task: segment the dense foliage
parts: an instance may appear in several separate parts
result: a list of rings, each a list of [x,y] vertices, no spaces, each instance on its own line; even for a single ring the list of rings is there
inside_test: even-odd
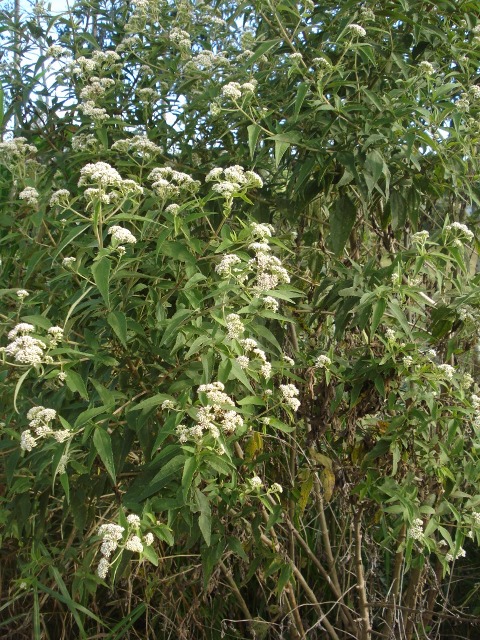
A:
[[[217,2],[152,0],[79,2],[54,17],[39,3],[29,16],[3,10],[1,83],[0,202],[1,461],[1,630],[11,638],[360,638],[440,638],[460,629],[462,637],[477,637],[480,612],[475,574],[480,540],[480,388],[478,380],[480,281],[477,270],[480,120],[480,14],[477,1],[409,2]]]

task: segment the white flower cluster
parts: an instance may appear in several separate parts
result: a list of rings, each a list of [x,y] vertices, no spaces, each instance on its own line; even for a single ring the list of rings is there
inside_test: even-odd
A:
[[[56,191],[51,195],[49,203],[51,207],[58,205],[59,206],[68,207],[69,203],[69,199],[71,195],[67,189],[61,189]]]
[[[230,339],[238,339],[243,333],[245,329],[239,315],[234,313],[232,313],[226,316],[227,336]]]
[[[250,338],[246,338],[240,341],[240,343],[246,354],[252,354],[260,360],[262,364],[261,363],[260,371],[265,379],[269,379],[271,375],[272,366],[270,362],[268,362],[266,355],[264,351],[258,347],[257,343],[254,339]]]
[[[475,526],[480,526],[480,512],[473,511],[472,513],[472,517]]]
[[[330,61],[326,58],[322,56],[318,57],[316,57],[312,60],[312,64],[316,67],[320,69],[328,70],[332,68],[332,65]]]
[[[268,239],[272,233],[270,225],[253,224],[252,229],[254,235],[260,235],[262,241],[251,243],[249,249],[255,251],[255,258],[249,261],[249,266],[255,269],[256,273],[256,280],[255,289],[258,291],[266,291],[275,289],[281,283],[290,283],[290,277],[278,258],[270,253],[270,247],[268,243]]]
[[[84,186],[92,183],[97,186],[85,190],[84,195],[89,201],[98,198],[103,202],[108,203],[122,195],[129,194],[133,196],[142,194],[144,189],[133,180],[129,179],[123,179],[117,170],[113,168],[110,164],[103,162],[98,162],[85,165],[81,170],[78,186]],[[114,189],[114,193],[105,193],[106,188]]]
[[[114,225],[108,229],[108,234],[112,235],[112,241],[115,241],[116,244],[135,244],[137,241],[136,237],[132,234],[129,230],[117,225]]]
[[[418,541],[422,540],[424,532],[423,529],[423,521],[419,518],[414,519],[410,528],[408,529],[407,536],[412,539]]]
[[[67,430],[54,430],[51,425],[57,414],[55,410],[46,408],[42,406],[35,406],[30,409],[27,414],[27,418],[29,421],[29,429],[22,432],[21,437],[20,446],[22,450],[29,451],[36,447],[40,439],[48,437],[53,437],[57,442],[62,443],[71,436],[71,432]],[[34,437],[31,430],[35,433]]]
[[[475,394],[472,394],[471,399],[472,404],[475,411],[473,418],[473,424],[476,430],[480,430],[480,397]]]
[[[255,92],[257,87],[257,82],[253,78],[249,81],[242,84],[235,82],[230,82],[222,87],[221,92],[222,97],[230,99],[235,101],[240,99],[243,96],[251,94]]]
[[[451,562],[461,557],[465,557],[466,556],[466,552],[462,547],[454,554],[450,552],[446,554],[445,559],[447,562]]]
[[[94,134],[78,134],[73,137],[71,143],[73,151],[90,151],[95,150],[99,142],[97,138]]]
[[[439,364],[441,365],[437,365],[437,369],[440,373],[441,376],[446,378],[448,380],[452,380],[455,373],[455,368],[452,366],[448,364]]]
[[[17,290],[16,294],[19,299],[22,300],[30,295],[28,291],[24,289],[21,289]]]
[[[17,162],[20,160],[24,160],[28,156],[35,155],[37,151],[36,147],[27,143],[27,139],[23,137],[18,137],[0,143],[0,162],[7,165],[11,162]]]
[[[97,107],[94,101],[89,100],[83,103],[79,103],[78,108],[86,116],[90,117],[97,122],[101,122],[109,118],[109,115],[105,109],[101,107]]]
[[[332,364],[331,359],[327,356],[322,354],[317,357],[314,366],[314,368],[323,368],[328,369],[331,365]]]
[[[38,205],[39,192],[35,188],[31,187],[27,187],[19,193],[19,199],[25,200],[29,205],[34,206]]]
[[[294,410],[292,411],[297,411],[301,404],[298,398],[299,392],[298,388],[291,384],[284,384],[279,387],[283,397],[283,399],[288,406]]]
[[[145,87],[137,90],[137,96],[142,102],[149,103],[153,104],[157,102],[161,96],[153,89],[149,87]]]
[[[278,312],[279,304],[278,300],[271,296],[265,296],[262,300],[263,303],[266,309],[274,312]]]
[[[456,231],[460,234],[465,236],[469,242],[470,241],[473,240],[474,236],[473,232],[469,229],[466,225],[459,222],[454,222],[446,226],[445,230],[448,232],[452,231]]]
[[[418,66],[421,73],[427,76],[433,75],[435,73],[435,69],[433,65],[429,62],[424,60],[420,62]]]
[[[464,389],[468,390],[474,383],[474,378],[468,373],[464,373],[464,374],[461,381],[461,387]]]
[[[405,356],[403,359],[403,365],[407,368],[411,367],[413,363],[413,358],[410,356]]]
[[[67,268],[71,266],[72,264],[76,262],[76,258],[72,256],[66,256],[68,257],[64,257],[62,261],[62,265]]]
[[[253,476],[249,481],[251,486],[253,490],[261,489],[263,485],[263,483],[260,477],[258,476]]]
[[[114,51],[104,51],[94,50],[91,58],[86,58],[85,56],[81,56],[72,62],[70,66],[71,73],[84,77],[89,77],[95,72],[101,69],[109,68],[120,60],[120,56]]]
[[[97,568],[97,574],[101,579],[105,579],[108,573],[110,566],[109,559],[112,554],[118,547],[119,541],[121,541],[123,537],[124,527],[110,523],[99,526],[98,534],[102,539],[100,550],[102,557]]]
[[[233,254],[224,254],[220,262],[215,268],[216,273],[223,277],[235,276],[239,274],[240,270],[234,269],[235,265],[241,264],[241,259],[237,255]]]
[[[149,160],[162,152],[162,148],[151,141],[144,135],[136,135],[129,139],[120,140],[114,143],[111,148],[114,150],[144,159]]]
[[[16,362],[21,364],[34,365],[39,364],[45,360],[45,356],[44,352],[47,347],[44,342],[28,334],[35,332],[35,327],[27,323],[21,323],[9,332],[8,337],[11,342],[4,350],[6,354],[12,356]]]
[[[80,98],[85,101],[94,103],[98,100],[103,98],[108,90],[115,85],[115,81],[110,78],[100,78],[96,76],[92,76],[89,80],[88,84],[80,91]]]
[[[58,326],[53,326],[48,329],[48,333],[50,337],[50,344],[51,346],[55,346],[60,342],[63,340],[63,328],[62,328]]]
[[[175,404],[173,400],[167,399],[162,402],[161,407],[162,410],[168,410],[173,409],[175,408]]]
[[[207,175],[205,181],[218,183],[213,185],[212,190],[226,198],[227,200],[231,200],[236,193],[242,193],[251,188],[260,188],[264,185],[261,177],[256,173],[252,171],[245,171],[240,165],[235,165],[224,169],[217,167],[211,170]]]
[[[195,55],[192,60],[185,65],[185,70],[196,70],[205,71],[210,70],[221,64],[228,64],[228,60],[225,56],[224,52],[215,53],[208,50],[202,50]]]
[[[391,343],[395,342],[396,338],[396,331],[391,328],[387,328],[385,331],[385,335],[387,339],[388,342]]]
[[[190,50],[192,45],[189,33],[181,29],[175,27],[170,31],[169,36],[170,40],[181,50],[185,51]]]
[[[180,443],[186,443],[189,439],[199,443],[208,432],[214,439],[218,439],[222,433],[226,435],[231,435],[239,428],[243,426],[243,419],[235,409],[235,402],[224,391],[224,385],[219,381],[209,384],[201,385],[198,389],[198,393],[206,394],[208,404],[198,409],[196,418],[196,422],[191,428],[181,424],[176,429]]]
[[[69,54],[69,50],[57,44],[54,44],[47,48],[45,55],[47,57],[51,57],[55,59],[60,59],[61,57],[68,56]]]
[[[423,250],[427,241],[429,238],[429,233],[427,230],[423,230],[412,234],[411,239],[412,244],[418,246],[420,250]]]
[[[170,167],[154,168],[149,175],[148,179],[153,182],[152,186],[162,199],[172,199],[185,194],[193,194],[197,192],[200,186],[200,182],[196,181],[187,174],[175,170]]]
[[[367,32],[366,31],[362,26],[354,23],[348,25],[348,29],[354,34],[360,37],[365,37]]]

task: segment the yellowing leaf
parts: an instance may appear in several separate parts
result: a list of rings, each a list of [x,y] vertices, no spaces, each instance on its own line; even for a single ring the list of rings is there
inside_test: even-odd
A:
[[[320,481],[322,485],[323,491],[324,500],[328,503],[331,499],[333,494],[335,483],[335,476],[333,472],[328,468],[324,468],[320,474]]]
[[[262,435],[258,432],[253,432],[252,436],[247,443],[245,448],[246,456],[246,460],[249,461],[253,460],[259,452],[263,451],[263,439]]]
[[[301,512],[303,512],[307,504],[309,496],[313,487],[313,475],[311,472],[307,472],[305,479],[302,484],[300,488],[300,497],[298,502],[299,506]]]

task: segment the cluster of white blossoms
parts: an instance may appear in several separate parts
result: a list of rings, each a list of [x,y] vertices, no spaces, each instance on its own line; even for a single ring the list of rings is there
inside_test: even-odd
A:
[[[45,55],[46,57],[50,57],[55,59],[59,59],[70,54],[69,50],[57,44],[54,44],[47,48]]]
[[[84,115],[89,117],[93,120],[97,122],[102,122],[110,117],[105,108],[96,106],[94,101],[89,100],[85,102],[78,105],[78,109],[83,112]]]
[[[451,562],[461,557],[465,557],[466,556],[466,552],[462,547],[454,554],[450,552],[446,554],[445,559],[447,562]]]
[[[108,90],[115,85],[115,81],[110,78],[101,78],[93,75],[89,80],[87,85],[80,91],[80,98],[88,102],[95,102],[103,98]]]
[[[192,194],[196,193],[200,186],[200,182],[195,180],[187,174],[177,171],[170,167],[154,168],[149,175],[148,179],[153,182],[152,187],[163,200],[176,198],[181,195]]]
[[[19,193],[19,199],[25,200],[29,205],[34,206],[38,205],[39,192],[35,188],[31,187],[27,187]]]
[[[141,102],[147,103],[154,104],[160,99],[161,95],[153,89],[149,87],[145,87],[137,90],[136,93]]]
[[[441,365],[437,365],[437,369],[441,376],[442,377],[446,378],[448,380],[452,380],[454,376],[455,372],[455,368],[452,366],[448,364],[439,364]]]
[[[360,37],[365,37],[367,32],[366,31],[361,25],[355,23],[351,23],[347,28],[354,34]]]
[[[271,225],[254,223],[252,226],[253,235],[260,238],[261,242],[254,242],[249,245],[249,249],[255,252],[255,257],[249,261],[249,266],[255,270],[255,274],[256,280],[254,288],[257,292],[267,291],[275,289],[281,283],[290,283],[290,278],[286,269],[282,266],[281,262],[277,257],[272,255],[268,240],[271,236],[273,232]]]
[[[423,529],[423,521],[419,518],[414,519],[410,528],[408,529],[407,534],[408,537],[414,540],[419,541],[423,539],[424,532]]]
[[[94,50],[91,58],[86,58],[85,56],[81,56],[75,60],[70,65],[70,72],[85,78],[89,78],[93,73],[102,69],[106,70],[120,61],[120,57],[114,50],[104,51]]]
[[[53,437],[59,443],[65,442],[73,434],[68,430],[64,429],[60,430],[54,430],[51,425],[58,415],[55,410],[46,408],[42,406],[35,406],[30,409],[27,414],[27,418],[29,421],[29,429],[23,431],[21,435],[20,445],[21,449],[29,452],[38,445],[38,440],[49,437]]]
[[[36,147],[27,143],[27,139],[23,137],[17,137],[0,143],[0,162],[3,164],[8,164],[13,161],[16,162],[20,160],[24,160],[29,156],[35,155],[37,151]]]
[[[224,254],[219,264],[215,268],[216,273],[223,277],[234,277],[240,275],[242,269],[235,269],[235,266],[241,264],[241,259],[235,254]]]
[[[473,232],[464,224],[459,222],[454,222],[446,226],[445,231],[448,232],[458,232],[458,234],[465,236],[469,242],[470,241],[473,240],[474,236]]]
[[[66,256],[68,257],[64,257],[62,261],[62,265],[67,268],[74,264],[76,262],[76,258],[72,256]]]
[[[413,245],[417,246],[420,252],[423,253],[426,243],[429,238],[429,233],[426,229],[413,234],[411,237],[412,246]]]
[[[108,234],[112,235],[112,243],[114,240],[114,244],[121,244],[119,245],[128,244],[135,244],[137,241],[136,237],[132,234],[129,230],[117,225],[114,225],[108,229]]]
[[[74,136],[71,143],[73,151],[91,151],[95,150],[98,146],[99,142],[98,138],[93,134],[82,133]]]
[[[249,359],[248,365],[245,360],[242,360],[243,364],[249,366],[250,362],[251,356],[260,360],[261,364],[260,367],[260,371],[263,377],[267,380],[271,377],[272,365],[268,360],[264,351],[258,347],[257,343],[254,339],[250,338],[244,338],[246,339],[240,340],[240,344],[243,348],[245,353],[250,355],[246,357]],[[245,366],[241,368],[247,368]]]
[[[24,289],[21,289],[17,290],[16,294],[19,299],[22,300],[30,295],[28,291]]]
[[[124,527],[115,524],[107,523],[109,524],[104,524],[99,527],[98,534],[102,539],[102,543],[100,549],[102,556],[97,568],[97,575],[104,580],[108,573],[110,566],[109,559],[112,554],[118,547],[119,542],[121,541],[123,537]]]
[[[235,194],[242,193],[251,188],[260,188],[264,185],[261,177],[256,173],[252,171],[245,171],[240,165],[235,165],[224,169],[217,167],[211,170],[207,175],[205,181],[207,182],[215,182],[212,188],[213,191],[220,194],[228,200],[231,200]]]
[[[433,75],[435,73],[435,69],[433,65],[429,62],[424,60],[419,63],[418,67],[421,73],[427,76]]]
[[[110,557],[118,548],[124,537],[125,528],[119,525],[110,523],[99,526],[98,534],[102,539],[102,543],[100,547],[100,552],[102,555],[97,568],[97,574],[101,579],[105,579],[108,573],[110,566]],[[135,514],[130,514],[126,517],[129,527],[129,531],[128,536],[123,546],[126,550],[137,553],[142,553],[145,546],[150,546],[154,540],[154,535],[150,532],[145,534],[142,539],[139,534],[141,522],[140,517]]]
[[[245,328],[243,324],[239,315],[234,313],[229,314],[225,317],[227,329],[227,337],[230,339],[238,339],[244,332]]]
[[[317,357],[314,364],[314,368],[318,368],[321,369],[323,368],[328,369],[331,365],[332,364],[331,359],[327,356],[322,354]]]
[[[174,27],[169,34],[169,38],[180,50],[185,51],[190,50],[192,45],[189,33],[179,28]]]
[[[283,397],[283,399],[288,406],[294,410],[292,411],[297,411],[301,404],[298,398],[299,392],[298,388],[291,384],[286,384],[279,387]]]
[[[262,302],[266,309],[275,312],[277,312],[279,308],[279,304],[278,300],[271,296],[265,296],[262,300]]]
[[[162,148],[147,138],[147,135],[136,135],[131,138],[117,141],[110,147],[114,150],[147,160],[151,159],[162,152]]]
[[[49,203],[51,207],[60,206],[65,208],[69,206],[69,200],[72,194],[66,189],[59,189],[52,194],[50,198]]]
[[[224,393],[224,384],[218,381],[210,384],[199,385],[198,394],[205,394],[207,399],[208,404],[199,408],[196,417],[196,423],[190,427],[180,424],[176,430],[180,443],[186,443],[189,439],[199,443],[205,435],[209,434],[216,440],[220,438],[221,434],[230,435],[243,426],[243,418],[236,412],[234,400]]]
[[[186,63],[185,70],[196,70],[205,71],[210,70],[221,64],[224,65],[230,63],[226,57],[224,52],[215,53],[209,50],[203,50],[194,55],[193,59]]]
[[[257,87],[257,82],[253,78],[249,81],[241,84],[237,82],[230,82],[223,86],[221,90],[221,96],[233,100],[238,100],[244,96],[251,94],[255,92]]]
[[[26,323],[18,323],[8,334],[8,339],[12,342],[2,349],[6,355],[12,356],[17,363],[29,365],[37,365],[43,362],[49,364],[53,362],[51,356],[46,355],[47,346],[46,342],[30,335],[35,332],[35,328],[32,324]],[[50,347],[54,347],[63,340],[63,328],[55,326],[48,330],[48,342]],[[23,293],[22,289],[19,293]],[[28,295],[27,291],[24,295]]]
[[[78,186],[96,185],[85,190],[84,195],[89,201],[98,198],[103,202],[108,203],[121,196],[128,194],[133,196],[143,194],[143,189],[136,181],[129,179],[123,179],[117,170],[113,168],[110,164],[103,162],[98,162],[85,165],[81,170]],[[110,193],[105,193],[108,188],[115,190]]]
[[[262,488],[263,484],[262,479],[258,476],[253,476],[253,477],[249,479],[250,484],[252,488],[252,489],[257,490]]]
[[[472,404],[475,412],[473,418],[473,425],[477,431],[480,430],[480,398],[477,394],[472,394],[471,399]]]
[[[29,335],[35,331],[35,327],[28,323],[20,323],[13,328],[8,334],[8,339],[12,341],[3,350],[7,356],[12,356],[17,363],[29,365],[36,365],[42,363],[45,359],[45,352],[47,345],[41,340]]]

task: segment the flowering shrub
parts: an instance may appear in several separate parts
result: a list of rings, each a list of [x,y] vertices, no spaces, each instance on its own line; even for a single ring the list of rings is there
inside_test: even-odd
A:
[[[477,373],[479,330],[476,231],[480,89],[474,84],[480,58],[478,12],[474,4],[419,3],[417,21],[402,2],[371,5],[254,2],[250,5],[138,0],[132,3],[81,3],[54,18],[38,3],[20,34],[16,16],[3,12],[13,36],[2,36],[11,55],[0,71],[5,96],[0,147],[0,224],[4,229],[1,259],[2,484],[0,530],[5,556],[5,633],[81,637],[204,637],[311,638],[432,637],[449,631],[459,615],[469,627],[474,589],[466,570],[480,543],[480,391]]]

